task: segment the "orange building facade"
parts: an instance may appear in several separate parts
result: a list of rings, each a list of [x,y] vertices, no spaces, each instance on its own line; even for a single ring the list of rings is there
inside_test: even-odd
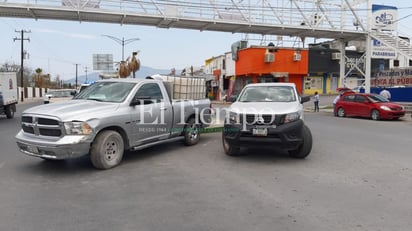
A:
[[[229,96],[238,94],[243,87],[248,83],[271,82],[288,82],[295,83],[299,93],[303,93],[303,82],[308,72],[308,49],[290,48],[279,48],[263,46],[253,46],[248,48],[238,50],[237,56],[237,60],[235,60],[235,78],[233,78],[234,83],[230,84],[233,86],[229,91]]]

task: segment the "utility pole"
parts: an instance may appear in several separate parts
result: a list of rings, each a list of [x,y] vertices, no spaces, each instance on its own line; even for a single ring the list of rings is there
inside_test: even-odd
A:
[[[85,69],[85,73],[86,77],[85,81],[87,84],[87,75],[88,69],[87,71],[88,67],[86,65]]]
[[[17,32],[21,33],[21,38],[14,37],[13,41],[20,40],[21,42],[21,69],[20,67],[21,77],[20,75],[21,79],[21,102],[25,101],[24,100],[24,88],[23,73],[24,73],[23,69],[24,51],[24,40],[26,40],[30,41],[30,39],[28,38],[24,38],[24,33],[31,33],[31,31],[21,30],[19,31],[15,30],[16,34]]]
[[[80,64],[75,64],[76,68],[76,75],[75,84],[75,88],[77,91],[78,81],[78,65]]]

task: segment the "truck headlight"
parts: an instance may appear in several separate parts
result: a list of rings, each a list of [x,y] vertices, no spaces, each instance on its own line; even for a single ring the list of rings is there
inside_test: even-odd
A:
[[[88,124],[85,122],[65,122],[64,125],[65,130],[67,135],[87,135],[91,134],[92,130],[92,129],[89,124]]]
[[[240,124],[240,114],[238,114],[233,112],[229,112],[229,115],[227,119],[228,121],[228,123],[233,124]]]
[[[299,120],[300,118],[300,114],[298,112],[294,112],[294,113],[287,114],[285,117],[285,122],[284,122],[285,124],[288,123]]]

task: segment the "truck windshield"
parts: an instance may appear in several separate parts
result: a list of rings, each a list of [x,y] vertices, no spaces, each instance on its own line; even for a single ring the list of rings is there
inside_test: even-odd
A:
[[[258,86],[254,87],[248,87],[244,89],[239,98],[239,102],[291,102],[296,101],[296,96],[293,88],[289,86]]]
[[[98,101],[107,102],[121,102],[125,100],[131,90],[132,90],[136,83],[122,82],[98,82],[91,85],[74,97],[74,99],[94,100]]]

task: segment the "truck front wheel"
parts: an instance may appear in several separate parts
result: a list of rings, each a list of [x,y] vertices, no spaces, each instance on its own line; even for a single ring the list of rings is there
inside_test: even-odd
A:
[[[302,137],[303,141],[301,145],[295,150],[293,150],[289,151],[289,155],[292,157],[296,158],[300,158],[302,159],[306,157],[310,154],[312,147],[312,135],[310,130],[305,124],[302,129]]]
[[[222,132],[222,141],[223,147],[225,154],[231,156],[235,156],[239,155],[240,149],[240,147],[234,146],[227,142],[224,135],[224,132]]]
[[[13,105],[9,105],[5,107],[5,113],[7,118],[10,119],[14,117],[14,114]]]
[[[98,134],[93,143],[91,149],[91,161],[94,166],[99,169],[108,169],[117,166],[121,162],[124,152],[124,142],[122,136],[118,132],[110,130],[106,130]]]
[[[199,125],[195,123],[195,119],[193,118],[191,118],[187,123],[187,124],[184,129],[184,141],[185,145],[189,146],[197,144],[200,138],[200,136]]]

